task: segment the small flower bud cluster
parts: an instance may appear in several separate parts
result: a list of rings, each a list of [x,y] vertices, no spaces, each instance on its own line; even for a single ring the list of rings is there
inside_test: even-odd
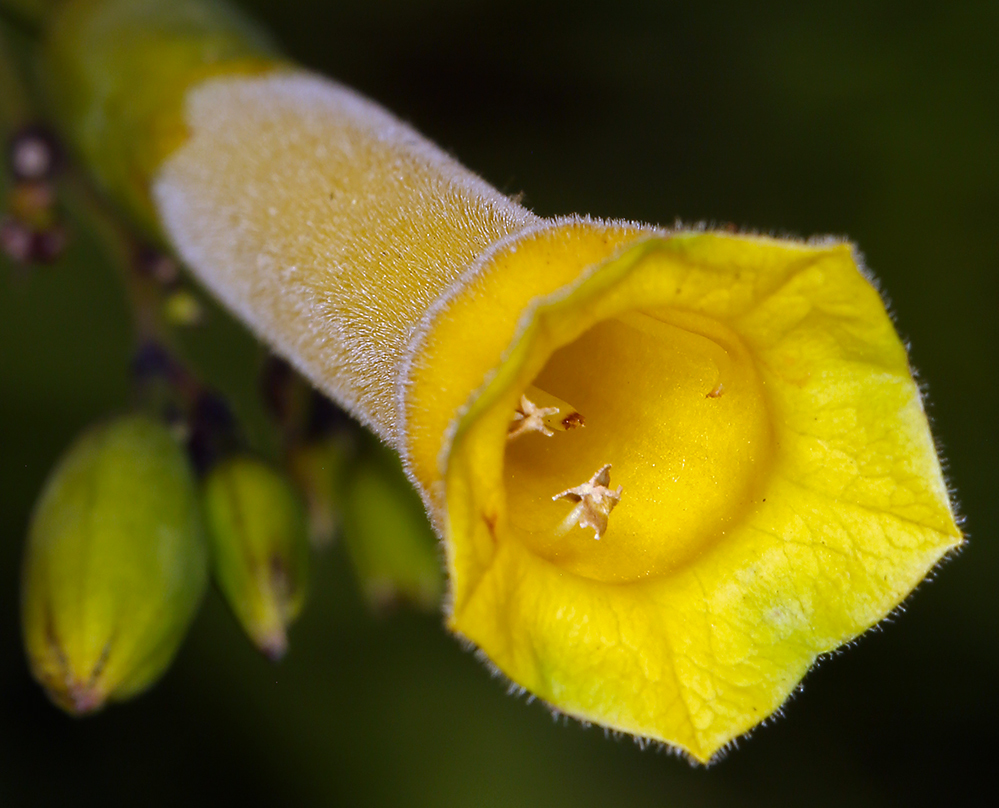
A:
[[[209,572],[245,633],[263,654],[275,662],[287,652],[289,628],[301,613],[307,594],[310,547],[327,547],[338,534],[366,599],[379,612],[401,602],[436,609],[443,593],[443,576],[435,537],[396,457],[370,438],[280,360],[269,359],[261,376],[261,394],[284,442],[285,472],[248,450],[227,400],[202,386],[183,362],[160,343],[147,339],[137,349],[130,364],[139,406],[158,415],[121,416],[88,430],[58,462],[36,508],[30,528],[24,564],[22,610],[25,643],[33,673],[55,704],[75,715],[94,713],[110,702],[125,700],[151,686],[166,670],[197,610]]]
[[[6,152],[6,169],[13,182],[6,201],[6,211],[0,220],[0,248],[14,262],[27,265],[52,263],[61,256],[66,244],[66,232],[58,218],[54,183],[62,163],[59,147],[54,137],[43,127],[32,125],[21,129],[9,139]]]
[[[135,251],[133,258],[133,268],[139,276],[154,283],[160,292],[161,301],[160,306],[162,317],[169,326],[189,327],[203,324],[205,320],[205,310],[200,298],[184,278],[177,262],[171,255],[148,245],[140,245]]]
[[[439,607],[444,587],[443,570],[436,538],[420,500],[405,475],[398,458],[347,417],[345,413],[311,388],[282,360],[271,358],[265,365],[261,380],[261,392],[270,412],[285,438],[285,457],[289,473],[306,499],[309,542],[317,549],[326,548],[339,536],[361,590],[372,610],[382,613],[401,603],[431,610]]]

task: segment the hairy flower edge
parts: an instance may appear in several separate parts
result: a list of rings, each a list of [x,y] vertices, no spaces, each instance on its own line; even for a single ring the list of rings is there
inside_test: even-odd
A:
[[[816,658],[864,632],[896,607],[940,559],[962,542],[908,359],[877,293],[858,268],[849,244],[809,244],[713,233],[681,233],[642,239],[558,291],[535,300],[520,318],[515,338],[453,426],[443,453],[442,519],[452,590],[449,627],[479,647],[507,677],[570,715],[675,746],[702,762],[778,709]],[[586,384],[600,388],[608,376],[617,382],[589,399],[598,423],[586,413],[590,448],[556,448],[555,439],[530,435],[531,448],[506,443],[509,421],[524,390],[540,380],[587,399]],[[580,482],[597,468],[572,467],[590,455],[610,461],[625,493],[602,542],[581,530],[553,537],[552,525],[565,514],[545,501],[575,475]],[[424,339],[432,348],[416,375],[476,353],[471,328],[462,346]],[[443,316],[452,326],[481,306],[485,288],[473,284]],[[645,362],[658,349],[676,384]],[[420,384],[411,384],[410,412],[420,409]],[[679,350],[650,347],[652,343],[676,336]],[[641,375],[631,390],[616,366]],[[629,362],[630,340],[640,342],[641,362]],[[482,272],[485,284],[505,281]],[[678,430],[653,428],[674,421]]]

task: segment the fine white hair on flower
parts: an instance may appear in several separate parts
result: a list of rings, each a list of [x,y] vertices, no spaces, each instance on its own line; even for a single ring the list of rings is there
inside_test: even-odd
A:
[[[380,107],[332,81],[303,72],[279,72],[260,77],[218,77],[194,86],[186,100],[187,141],[166,161],[155,180],[152,194],[169,237],[191,269],[225,304],[315,383],[392,445],[398,446],[395,392],[399,367],[415,326],[432,302],[492,243],[542,220],[500,193]],[[371,316],[390,307],[392,316]]]

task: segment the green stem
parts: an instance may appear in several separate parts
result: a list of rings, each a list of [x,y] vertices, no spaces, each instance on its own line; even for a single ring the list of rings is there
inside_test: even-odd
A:
[[[170,331],[161,317],[159,291],[149,279],[141,277],[135,270],[134,261],[137,245],[129,230],[96,194],[90,185],[75,167],[71,167],[59,181],[62,198],[78,219],[86,221],[97,233],[117,269],[131,307],[136,334],[140,340],[152,338],[162,342],[169,341]],[[4,31],[0,27],[0,135],[7,136],[19,127],[35,119],[36,115],[14,54]],[[32,10],[42,13],[54,4],[48,0],[0,0],[0,12],[5,14],[15,7],[26,13]]]
[[[93,231],[103,246],[119,277],[132,317],[136,347],[151,341],[163,347],[179,362],[180,375],[171,382],[171,390],[167,397],[189,412],[204,389],[198,375],[185,359],[174,330],[163,314],[163,291],[156,280],[141,273],[136,266],[140,243],[133,232],[108,205],[77,169],[70,167],[60,182],[60,196],[80,228]],[[144,406],[161,414],[162,402],[155,393],[151,394],[147,391],[141,400]]]
[[[16,58],[5,31],[0,27],[0,135],[5,137],[18,128],[28,122],[32,115],[32,110]]]
[[[47,16],[63,0],[0,0],[0,17],[10,24],[36,35],[40,34]]]
[[[162,316],[161,293],[154,280],[142,276],[136,269],[135,262],[139,244],[131,231],[97,194],[86,179],[76,170],[71,168],[62,182],[62,196],[76,219],[93,230],[107,251],[117,271],[131,309],[136,336],[139,342],[152,339],[172,349],[176,347],[171,329]]]

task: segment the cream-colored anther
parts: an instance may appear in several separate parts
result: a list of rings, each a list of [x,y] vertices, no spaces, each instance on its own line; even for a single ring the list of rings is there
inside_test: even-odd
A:
[[[555,433],[545,425],[545,418],[558,414],[558,408],[551,407],[541,408],[536,406],[526,395],[522,395],[508,431],[507,439],[512,440],[524,434],[531,432],[539,432],[549,438]]]
[[[566,490],[554,496],[553,501],[564,499],[577,504],[559,527],[560,533],[565,533],[577,524],[581,528],[593,528],[595,532],[595,539],[599,540],[607,530],[609,514],[620,500],[624,488],[619,485],[615,491],[609,488],[610,480],[609,471],[612,464],[605,464],[586,483]]]
[[[531,384],[521,397],[520,403],[515,411],[508,433],[508,441],[525,433],[537,431],[549,438],[556,431],[568,431],[584,426],[584,416],[568,403],[557,397]]]

